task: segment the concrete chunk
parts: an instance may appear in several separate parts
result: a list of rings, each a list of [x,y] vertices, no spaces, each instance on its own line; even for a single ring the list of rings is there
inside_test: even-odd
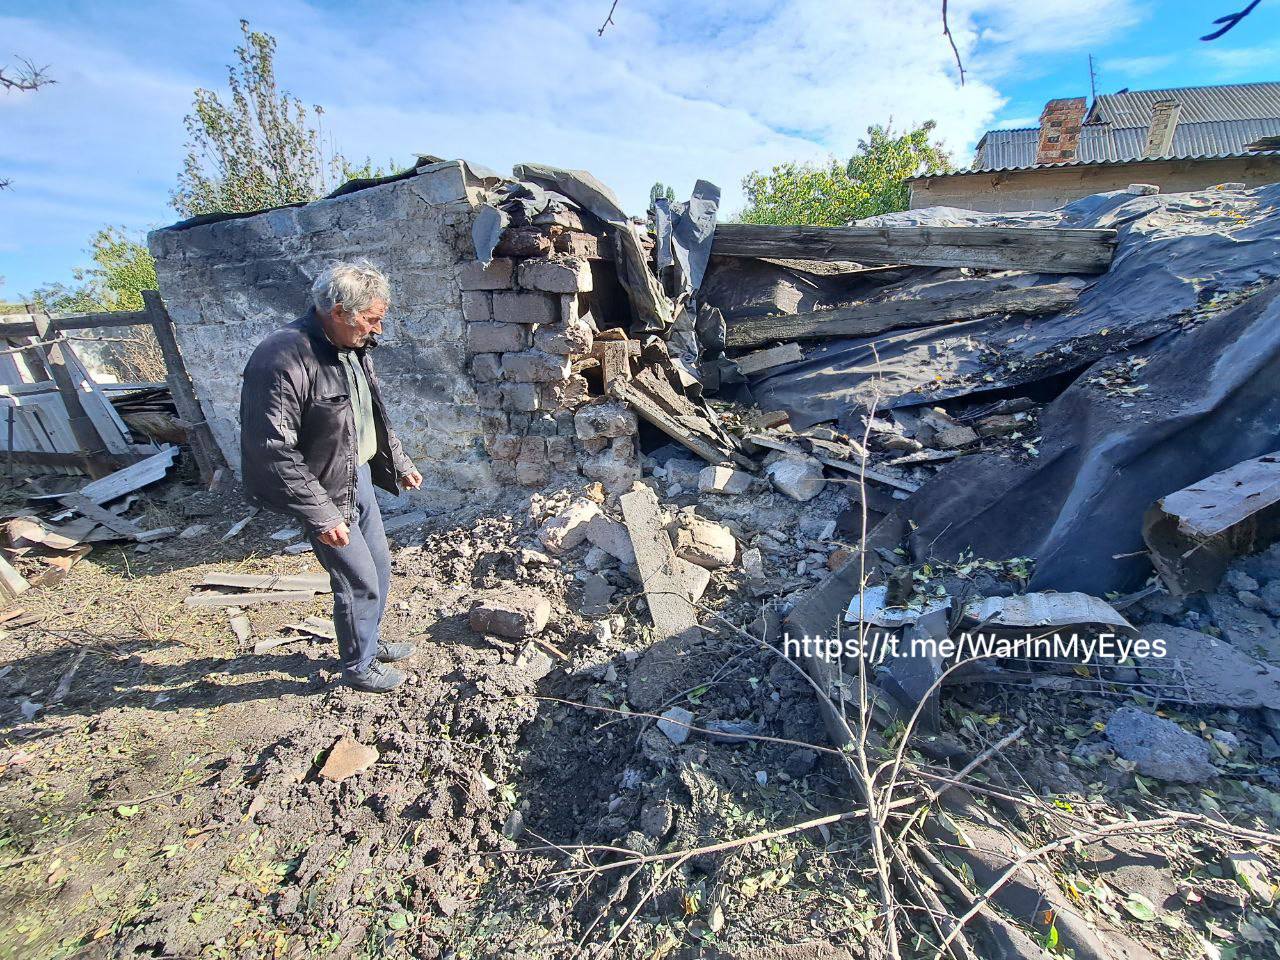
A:
[[[689,514],[682,514],[679,524],[674,533],[674,548],[677,556],[689,562],[708,569],[715,569],[732,564],[737,553],[737,543],[727,527]]]
[[[636,558],[629,534],[625,525],[599,512],[587,525],[586,537],[594,545],[626,565],[635,565]]]
[[[1217,776],[1217,770],[1210,759],[1210,748],[1207,742],[1189,733],[1172,721],[1126,706],[1115,711],[1106,724],[1106,736],[1120,756],[1135,763],[1138,774],[1172,782],[1199,783]]]
[[[538,634],[546,627],[551,611],[550,601],[533,590],[510,590],[501,596],[478,601],[469,613],[469,624],[476,632],[516,639],[521,639]]]
[[[786,456],[775,460],[765,471],[776,490],[797,501],[804,502],[812,499],[820,494],[824,488],[826,481],[823,475],[821,463],[814,458]]]
[[[635,414],[626,405],[619,401],[609,400],[584,406],[574,416],[575,431],[579,440],[585,441],[600,438],[613,438],[635,434],[638,429],[638,421]]]
[[[697,485],[700,493],[716,493],[728,495],[736,495],[744,493],[749,489],[752,479],[751,475],[745,472],[722,466],[708,466],[699,471]]]
[[[600,514],[598,504],[586,499],[577,499],[570,503],[568,507],[560,513],[544,522],[538,532],[538,539],[551,554],[560,554],[575,547],[587,538],[589,523]]]

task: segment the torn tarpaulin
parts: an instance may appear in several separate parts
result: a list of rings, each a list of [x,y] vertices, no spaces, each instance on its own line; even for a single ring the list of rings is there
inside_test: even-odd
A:
[[[1105,377],[1085,373],[1040,414],[1041,441],[1038,456],[1017,461],[996,454],[978,454],[953,462],[907,501],[892,518],[916,557],[953,559],[966,549],[988,559],[1035,558],[1031,589],[1077,590],[1096,595],[1138,588],[1151,571],[1142,536],[1142,515],[1154,501],[1218,471],[1280,448],[1280,307],[1280,284],[1272,284],[1246,301],[1187,330],[1173,329],[1144,348],[1139,394],[1112,392]],[[1100,371],[1115,361],[1103,360],[1094,368]]]
[[[1255,189],[1152,196],[1110,194],[1084,198],[1052,214],[1064,226],[1114,227],[1120,231],[1111,271],[1094,280],[1073,309],[1028,323],[999,316],[857,339],[834,339],[809,354],[805,364],[751,381],[752,394],[763,407],[788,410],[797,425],[838,419],[878,398],[880,407],[913,405],[1034,382],[1081,368],[1108,354],[1145,342],[1194,318],[1214,295],[1232,295],[1280,274],[1280,183]],[[908,211],[914,222],[955,215],[957,211]],[[877,218],[876,222],[901,223],[899,219]],[[1239,215],[1225,226],[1229,210]]]
[[[513,173],[519,180],[532,182],[564,194],[607,224],[618,248],[617,270],[619,279],[626,290],[635,315],[631,331],[635,335],[664,332],[673,320],[671,306],[649,266],[648,260],[635,228],[610,189],[587,171],[568,170],[536,164],[516,164]]]

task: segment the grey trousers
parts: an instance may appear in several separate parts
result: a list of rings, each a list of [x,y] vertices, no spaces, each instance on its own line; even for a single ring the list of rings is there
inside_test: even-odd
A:
[[[388,546],[368,464],[358,467],[354,515],[350,530],[350,543],[340,548],[321,543],[314,535],[311,541],[316,556],[330,577],[334,603],[334,623],[342,666],[345,672],[364,673],[374,661],[378,650],[380,623],[386,606],[390,577],[390,560]]]

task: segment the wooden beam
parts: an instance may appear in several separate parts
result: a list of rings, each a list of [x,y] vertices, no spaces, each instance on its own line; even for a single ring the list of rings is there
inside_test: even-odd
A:
[[[748,319],[732,322],[727,327],[726,346],[732,348],[750,347],[773,341],[787,341],[844,336],[855,337],[868,336],[890,330],[934,325],[1000,314],[1038,315],[1060,311],[1074,305],[1081,291],[1069,284],[1049,284],[992,292],[984,291],[954,296],[947,299],[919,298],[863,303],[835,309]]]
[[[201,480],[207,484],[211,481],[216,470],[225,464],[199,403],[176,340],[173,322],[169,316],[158,291],[143,291],[142,295],[146,306],[146,312],[164,358],[167,380],[179,417],[188,424],[188,442],[194,455]]]
[[[63,331],[74,330],[117,328],[123,326],[146,325],[150,322],[145,311],[121,311],[87,314],[74,314],[54,317],[57,328]],[[38,335],[36,320],[42,314],[13,314],[0,321],[0,339],[5,339],[29,337]]]
[[[1057,273],[1099,273],[1109,269],[1117,231],[1108,229],[965,226],[943,227],[823,227],[800,225],[783,226],[729,223],[716,225],[712,255],[819,260],[845,260],[867,263],[1022,270]]]
[[[84,471],[94,479],[107,475],[102,465],[115,463],[113,456],[109,453],[106,441],[86,411],[81,399],[80,386],[75,381],[63,352],[69,349],[51,317],[47,315],[36,315],[36,336],[43,341],[53,341],[39,348],[62,400],[72,432],[81,453]]]
[[[779,346],[764,350],[761,350],[733,359],[739,373],[745,376],[755,374],[779,366],[804,360],[804,353],[796,343],[786,343]]]

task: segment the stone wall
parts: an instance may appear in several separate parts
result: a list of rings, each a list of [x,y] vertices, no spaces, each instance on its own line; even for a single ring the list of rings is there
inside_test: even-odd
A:
[[[474,260],[470,230],[481,191],[462,163],[445,162],[419,168],[414,176],[304,205],[152,232],[149,238],[160,286],[206,418],[228,462],[239,470],[239,401],[242,372],[251,350],[265,335],[307,311],[311,280],[329,261],[367,257],[387,273],[393,290],[384,335],[374,357],[393,425],[424,477],[423,497],[457,499],[459,492],[490,490],[509,481],[539,487],[561,474],[584,474],[617,488],[638,476],[634,416],[615,402],[596,397],[576,369],[589,364],[596,323],[591,313],[592,274],[586,260],[564,257],[495,260],[486,268]]]
[[[161,291],[176,328],[178,341],[211,429],[229,463],[239,468],[238,412],[242,372],[251,350],[266,335],[308,309],[311,279],[330,261],[366,257],[386,272],[393,288],[385,335],[374,356],[392,421],[410,456],[421,465],[426,487],[437,490],[478,489],[494,482],[486,455],[478,442],[484,426],[467,368],[462,296],[454,277],[468,243],[476,190],[460,163],[448,162],[419,168],[418,175],[330,199],[202,225],[155,230],[149,237]]]
[[[1201,190],[1219,183],[1237,182],[1252,187],[1280,181],[1280,156],[1259,156],[1216,160],[1149,161],[1126,164],[1082,165],[1048,169],[975,173],[911,180],[911,209],[946,206],[989,212],[1011,212],[1025,210],[1053,210],[1073,200],[1098,193],[1124,189],[1131,183],[1157,184],[1165,194]]]
[[[611,490],[624,490],[639,476],[636,417],[619,402],[592,396],[592,384],[576,369],[590,363],[598,324],[591,311],[592,273],[587,260],[571,257],[499,258],[485,266],[476,261],[464,265],[459,273],[472,374],[487,427],[485,442],[497,478],[534,486],[544,485],[557,473],[580,473],[598,480]]]

